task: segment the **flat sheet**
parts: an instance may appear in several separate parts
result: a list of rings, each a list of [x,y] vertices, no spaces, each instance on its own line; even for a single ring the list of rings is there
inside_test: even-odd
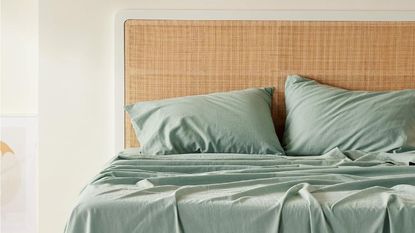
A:
[[[397,154],[350,152],[344,153],[335,149],[322,156],[288,157],[269,155],[213,154],[187,154],[152,157],[139,156],[134,149],[121,152],[82,192],[79,200],[71,214],[65,230],[66,233],[223,233],[304,233],[308,232],[319,233],[333,232],[338,233],[379,233],[411,233],[415,232],[415,166],[409,166],[415,162],[415,152]]]

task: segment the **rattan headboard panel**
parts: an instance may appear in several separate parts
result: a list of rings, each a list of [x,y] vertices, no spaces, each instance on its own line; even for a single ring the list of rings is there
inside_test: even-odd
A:
[[[276,90],[273,101],[273,118],[277,132],[281,136],[285,119],[284,100],[284,84],[287,73],[304,75],[324,83],[348,89],[377,90],[387,90],[415,88],[415,22],[329,22],[307,21],[207,21],[185,20],[127,20],[125,24],[125,104],[164,98],[254,87],[275,86]],[[132,129],[129,117],[125,116],[125,147],[137,146],[137,140]]]

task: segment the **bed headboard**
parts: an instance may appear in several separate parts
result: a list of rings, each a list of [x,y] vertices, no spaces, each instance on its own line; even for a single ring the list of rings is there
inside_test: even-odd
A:
[[[274,95],[272,108],[273,118],[277,132],[281,136],[284,124],[285,113],[284,98],[284,84],[287,74],[298,74],[310,77],[324,83],[348,89],[379,90],[389,90],[415,88],[415,22],[327,21],[218,20],[214,21],[204,20],[146,20],[134,19],[125,21],[124,28],[125,35],[124,46],[124,102],[128,104],[141,101],[254,87],[274,86],[276,90]],[[137,141],[131,126],[129,118],[125,115],[124,147],[137,147]]]

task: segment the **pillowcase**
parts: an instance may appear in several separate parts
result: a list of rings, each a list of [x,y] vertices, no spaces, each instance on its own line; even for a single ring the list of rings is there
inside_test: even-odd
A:
[[[408,90],[384,92],[351,91],[320,84],[315,81],[293,75],[288,77],[285,88],[285,98],[287,115],[283,140],[283,147],[288,155],[313,155],[322,154],[336,147],[343,151],[352,150],[360,150],[366,152],[403,152],[415,149],[415,90]]]
[[[137,137],[142,145],[139,150],[141,154],[151,155],[191,153],[233,153],[256,154],[285,154],[278,140],[274,127],[270,110],[273,88],[259,88],[228,92],[175,98],[162,100],[137,103],[124,107],[130,117]]]

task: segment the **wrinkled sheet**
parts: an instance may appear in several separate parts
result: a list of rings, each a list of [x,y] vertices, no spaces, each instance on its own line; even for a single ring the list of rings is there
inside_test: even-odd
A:
[[[411,166],[415,161],[415,152],[400,154],[344,152],[335,149],[322,156],[291,157],[268,155],[214,154],[188,154],[150,157],[138,155],[134,149],[121,152],[83,191],[67,222],[66,233],[225,233],[304,233],[308,232],[319,233],[333,232],[338,233],[388,233],[415,233],[415,166]]]

